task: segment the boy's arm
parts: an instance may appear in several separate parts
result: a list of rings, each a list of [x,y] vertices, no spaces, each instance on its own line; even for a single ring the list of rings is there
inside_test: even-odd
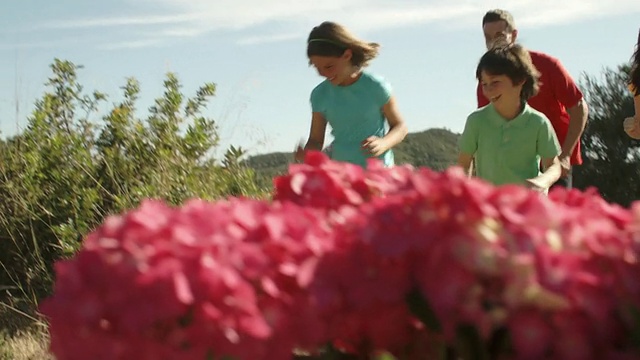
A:
[[[533,178],[526,180],[526,186],[535,190],[540,191],[545,191],[550,188],[553,184],[559,180],[562,174],[562,170],[560,162],[557,156],[551,158],[543,158],[541,161],[543,169],[543,173]]]
[[[472,171],[473,155],[467,154],[463,152],[459,153],[458,161],[457,165],[461,167],[466,175],[469,177],[473,176],[472,175]]]
[[[535,177],[525,181],[525,185],[536,190],[545,192],[549,188],[562,177],[563,173],[562,164],[560,158],[562,150],[555,132],[551,124],[548,119],[544,117],[538,130],[536,142],[537,142],[537,154],[541,157],[542,173]]]
[[[478,144],[479,132],[477,119],[473,119],[471,115],[467,119],[462,133],[459,139],[459,153],[457,165],[461,167],[467,176],[471,177],[473,174],[473,170],[474,156],[478,149]]]

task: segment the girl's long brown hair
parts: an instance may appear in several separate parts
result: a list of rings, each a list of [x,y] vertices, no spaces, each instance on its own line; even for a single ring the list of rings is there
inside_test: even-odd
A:
[[[307,42],[307,57],[316,56],[339,57],[343,55],[345,50],[350,49],[352,53],[351,64],[357,67],[363,67],[367,66],[369,62],[377,56],[380,45],[373,42],[368,42],[360,39],[354,35],[342,25],[332,22],[326,21],[313,28],[309,35]]]
[[[635,89],[634,95],[639,97],[640,93],[640,28],[639,30],[637,42],[634,53],[631,60],[630,83]]]

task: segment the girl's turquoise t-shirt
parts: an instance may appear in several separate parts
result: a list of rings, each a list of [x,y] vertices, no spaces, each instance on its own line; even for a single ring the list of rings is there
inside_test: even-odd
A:
[[[358,80],[349,86],[337,86],[326,80],[321,83],[313,89],[310,99],[313,112],[321,113],[329,124],[334,140],[332,147],[331,156],[333,160],[348,162],[365,167],[368,156],[361,147],[364,140],[370,136],[384,137],[387,131],[385,117],[382,111],[383,106],[391,99],[391,86],[381,77],[363,71]],[[385,166],[394,166],[394,155],[392,150],[388,150],[379,157],[383,162]]]

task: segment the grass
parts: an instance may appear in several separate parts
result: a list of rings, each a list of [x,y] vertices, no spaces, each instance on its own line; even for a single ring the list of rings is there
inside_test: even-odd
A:
[[[34,316],[28,314],[28,309],[24,311],[8,304],[4,302],[0,302],[0,360],[53,360],[54,358],[48,351],[48,335],[46,325]]]
[[[0,334],[0,360],[53,360],[54,358],[48,351],[48,338],[46,333],[33,330],[34,331],[21,331],[12,335]]]

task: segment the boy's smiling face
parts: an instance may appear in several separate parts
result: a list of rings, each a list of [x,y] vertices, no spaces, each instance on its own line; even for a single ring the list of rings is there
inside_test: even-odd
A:
[[[485,97],[495,104],[500,103],[520,104],[520,96],[523,84],[514,84],[512,80],[506,75],[492,75],[483,70],[481,73],[481,84],[483,93]]]

